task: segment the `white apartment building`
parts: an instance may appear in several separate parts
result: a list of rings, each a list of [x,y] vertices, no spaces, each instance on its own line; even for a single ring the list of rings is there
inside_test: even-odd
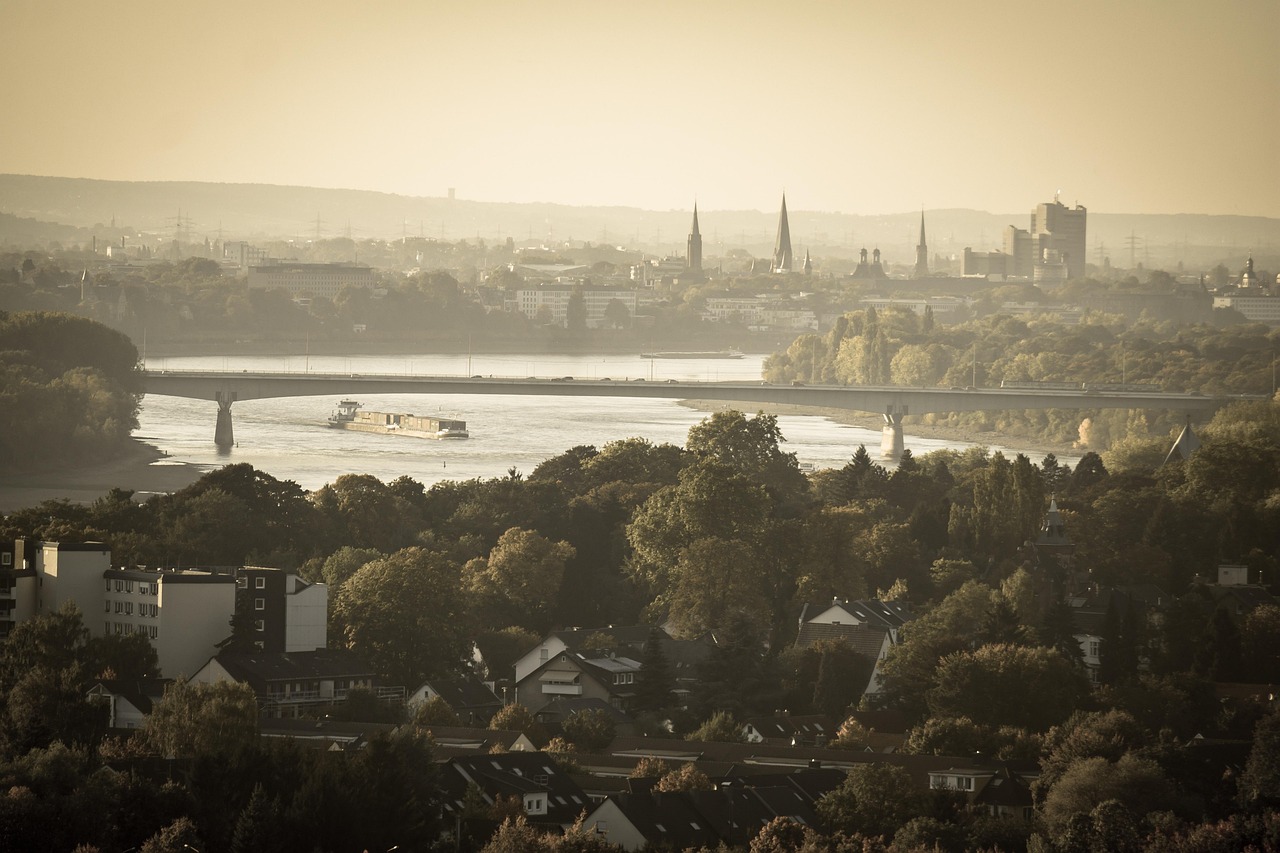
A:
[[[288,291],[292,297],[325,297],[333,300],[344,287],[359,288],[373,288],[378,280],[371,267],[340,263],[320,264],[292,262],[277,262],[269,264],[249,267],[248,283],[249,289],[283,289]]]
[[[580,291],[584,302],[587,328],[597,328],[604,324],[605,312],[609,303],[616,300],[627,310],[629,316],[634,316],[637,305],[636,291],[617,288],[593,288],[561,283],[536,286],[530,286],[508,291],[505,307],[508,312],[519,312],[532,319],[538,319],[540,312],[553,324],[563,326],[567,325],[569,303],[575,291]]]

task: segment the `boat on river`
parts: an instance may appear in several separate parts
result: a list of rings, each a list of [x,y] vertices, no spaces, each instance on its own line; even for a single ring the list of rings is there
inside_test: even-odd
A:
[[[723,350],[721,351],[678,351],[641,353],[641,358],[656,359],[740,359],[744,357],[744,353],[734,350]]]
[[[419,416],[409,413],[392,413],[362,410],[360,402],[348,399],[340,401],[334,413],[329,416],[327,423],[332,428],[442,440],[465,439],[469,437],[466,422],[462,420]]]

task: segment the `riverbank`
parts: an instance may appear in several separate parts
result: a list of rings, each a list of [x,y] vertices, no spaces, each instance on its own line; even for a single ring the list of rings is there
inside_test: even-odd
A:
[[[68,500],[74,503],[90,503],[117,487],[135,491],[134,500],[143,500],[154,495],[178,491],[195,482],[205,472],[198,466],[168,460],[160,450],[135,437],[117,458],[95,465],[71,467],[57,470],[0,476],[0,513],[8,513],[31,507],[48,500]]]
[[[1046,446],[1046,442],[989,431],[976,431],[925,423],[911,417],[904,424],[904,430],[907,434],[929,439],[962,442],[988,447],[996,446],[1024,453],[1037,465],[1044,455],[1051,452],[1059,458],[1075,458],[1081,456],[1085,451],[1069,446]],[[881,416],[835,408],[711,400],[681,400],[680,405],[699,411],[711,413],[731,409],[751,414],[760,411],[773,415],[825,417],[833,422],[880,432],[885,423]],[[867,448],[875,458],[879,453],[879,445]]]

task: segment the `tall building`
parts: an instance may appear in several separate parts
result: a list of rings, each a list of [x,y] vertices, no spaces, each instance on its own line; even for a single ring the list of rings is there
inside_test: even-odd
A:
[[[786,203],[784,192],[782,199],[781,209],[772,265],[772,273],[790,273],[793,269],[793,256]]]
[[[695,201],[693,212],[692,225],[687,244],[686,269],[694,273],[700,273],[702,269],[702,239],[699,228],[697,205]]]
[[[924,213],[922,209],[921,217],[919,242],[916,248],[916,259],[913,277],[918,278],[924,278],[929,276],[928,253],[925,228]]]
[[[1050,252],[1057,252],[1061,262],[1066,266],[1066,277],[1073,279],[1083,277],[1086,272],[1086,229],[1087,209],[1078,204],[1073,208],[1068,208],[1055,198],[1053,202],[1040,204],[1032,211],[1030,233],[1036,249],[1035,264],[1051,263],[1048,258]]]

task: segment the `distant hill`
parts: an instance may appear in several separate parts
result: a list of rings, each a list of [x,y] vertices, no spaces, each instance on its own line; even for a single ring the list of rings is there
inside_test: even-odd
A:
[[[157,242],[185,227],[193,237],[258,240],[272,238],[313,239],[318,232],[321,237],[394,238],[407,234],[447,239],[556,243],[567,240],[618,245],[655,254],[683,254],[690,218],[689,210],[653,211],[627,207],[583,207],[538,203],[497,203],[352,190],[268,185],[188,182],[128,182],[0,174],[0,226],[0,244],[14,245],[47,233],[42,242],[115,238],[120,233],[143,233]],[[1280,218],[1188,214],[1166,215],[1106,213],[1089,211],[1090,262],[1095,262],[1100,244],[1115,266],[1128,267],[1131,260],[1172,269],[1180,259],[1194,270],[1223,262],[1235,268],[1251,250],[1259,260],[1280,255]],[[805,210],[802,193],[789,197],[792,240],[798,254],[809,248],[815,257],[854,256],[860,248],[880,248],[889,263],[913,264],[920,219],[919,211],[870,216]],[[1002,231],[1010,224],[1027,228],[1030,210],[1040,199],[1029,197],[1025,211],[999,214],[963,209],[925,211],[930,254],[958,255],[966,245],[979,250],[1000,248]],[[708,258],[738,248],[760,257],[772,252],[777,211],[716,210],[704,203],[699,216]]]

